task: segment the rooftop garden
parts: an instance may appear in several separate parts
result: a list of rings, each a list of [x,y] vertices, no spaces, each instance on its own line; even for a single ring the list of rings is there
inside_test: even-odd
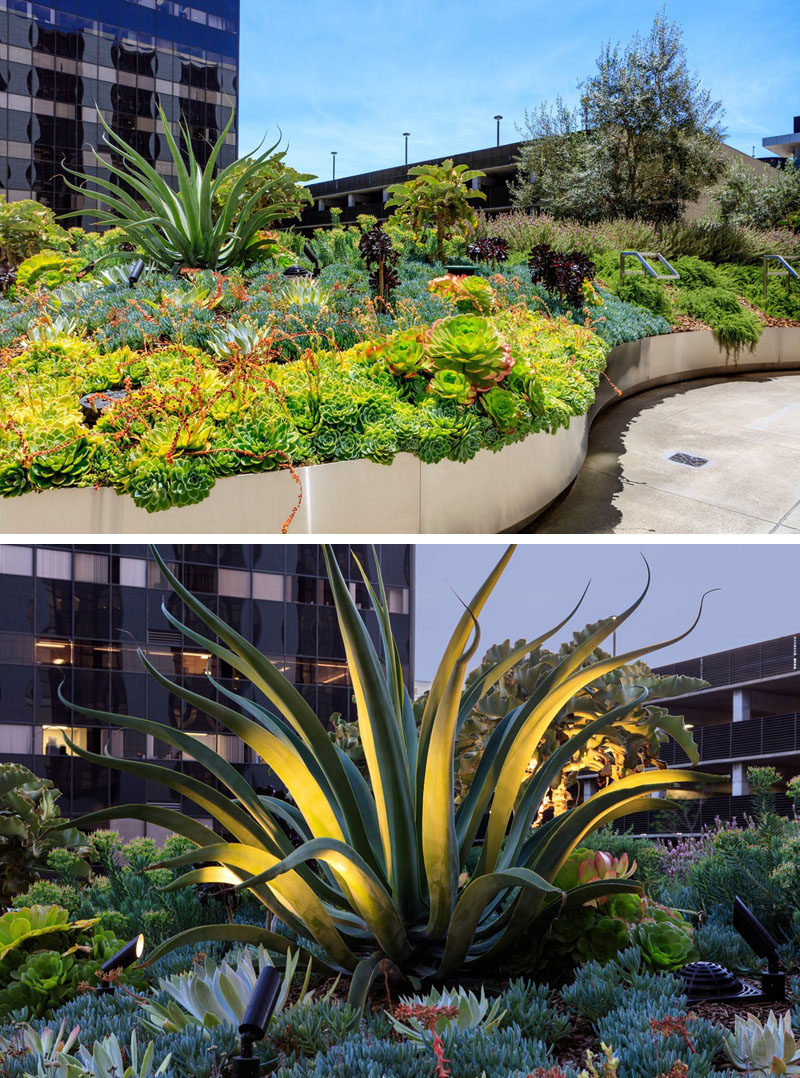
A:
[[[766,183],[732,169],[717,190],[715,216],[693,223],[681,218],[689,199],[723,173],[706,160],[716,128],[698,116],[715,110],[685,75],[673,29],[657,19],[650,38],[605,61],[641,76],[642,56],[662,56],[673,96],[669,108],[696,119],[630,136],[649,165],[630,190],[589,164],[621,153],[618,136],[628,122],[623,111],[613,125],[600,123],[607,88],[602,78],[589,84],[583,107],[597,112],[597,126],[582,135],[564,109],[529,119],[531,141],[524,149],[517,212],[493,217],[481,212],[480,175],[450,161],[410,169],[409,180],[388,190],[389,221],[364,216],[353,227],[332,226],[305,237],[293,225],[310,196],[276,145],[215,172],[224,133],[203,169],[190,149],[183,155],[163,114],[159,129],[172,155],[178,190],[109,127],[105,132],[114,165],[98,157],[100,177],[73,173],[72,182],[99,230],[83,232],[32,201],[0,205],[0,496],[13,497],[61,487],[110,487],[150,512],[201,502],[218,480],[238,473],[285,469],[360,458],[387,465],[401,452],[433,465],[445,459],[466,462],[482,450],[496,451],[539,432],[554,432],[590,410],[611,347],[648,336],[709,327],[729,356],[755,347],[766,325],[800,325],[800,290],[773,275],[763,298],[763,255],[800,256],[800,171],[789,168]],[[620,270],[620,251],[662,251],[679,275],[670,282]],[[677,137],[693,155],[678,187],[662,190],[663,170],[676,174],[667,150]],[[576,208],[566,195],[582,182],[582,204]]]
[[[755,815],[677,842],[651,842],[610,825],[644,809],[680,815],[723,777],[660,764],[660,746],[674,737],[696,763],[691,729],[658,701],[704,686],[693,678],[655,676],[642,657],[672,642],[666,640],[612,657],[602,646],[642,603],[648,587],[619,615],[600,620],[559,645],[559,632],[575,611],[531,640],[492,646],[479,662],[478,618],[513,551],[504,552],[453,630],[428,694],[413,703],[402,681],[380,577],[367,568],[363,576],[383,644],[377,652],[331,550],[325,550],[329,581],[347,654],[358,717],[354,725],[323,721],[271,663],[192,595],[162,562],[160,567],[191,616],[194,629],[168,618],[213,657],[208,698],[166,678],[141,656],[152,677],[271,763],[278,783],[271,793],[256,793],[233,765],[191,735],[141,718],[75,709],[86,720],[159,737],[190,767],[96,755],[69,740],[69,751],[87,761],[171,787],[183,807],[123,804],[70,821],[61,817],[53,785],[14,764],[0,765],[0,1053],[5,1078],[273,1075],[277,1078],[405,1078],[409,1073],[452,1078],[722,1078],[795,1073],[800,1062],[800,979],[789,981],[788,1001],[758,996],[764,937],[749,935],[756,952],[732,926],[732,903],[740,895],[775,942],[768,969],[778,980],[800,969],[800,928],[796,906],[800,842],[797,821],[777,816],[773,799],[782,777],[770,766],[750,770]],[[727,1001],[692,998],[698,960],[726,967]],[[172,833],[161,846],[144,837],[125,842],[103,826],[119,818],[149,822]],[[217,660],[240,672],[238,692],[214,678]],[[800,802],[798,778],[787,789]]]

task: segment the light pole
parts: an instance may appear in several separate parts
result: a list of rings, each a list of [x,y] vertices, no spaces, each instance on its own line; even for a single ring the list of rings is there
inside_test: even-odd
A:
[[[336,161],[337,151],[331,151],[332,161],[332,180],[336,181],[335,180],[336,176]]]
[[[403,132],[404,141],[405,147],[405,167],[408,168],[408,139],[410,135],[410,132]]]
[[[500,144],[500,122],[503,118],[503,116],[499,114],[494,116],[496,123],[496,144],[499,148]]]

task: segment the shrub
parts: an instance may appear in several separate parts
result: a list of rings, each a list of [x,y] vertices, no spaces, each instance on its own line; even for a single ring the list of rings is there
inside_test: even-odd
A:
[[[684,289],[679,293],[677,304],[679,310],[706,323],[713,331],[715,339],[729,352],[737,353],[745,346],[752,352],[761,335],[763,324],[755,314],[743,308],[733,292],[728,289],[719,287],[701,287],[694,290]]]

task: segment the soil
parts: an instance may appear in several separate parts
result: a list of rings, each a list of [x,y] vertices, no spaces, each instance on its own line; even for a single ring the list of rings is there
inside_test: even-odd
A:
[[[739,297],[740,303],[747,309],[756,315],[765,327],[777,327],[779,328],[800,326],[800,321],[784,318],[773,317],[765,313],[743,298]]]
[[[700,330],[707,330],[711,328],[702,321],[693,318],[687,315],[680,315],[678,320],[672,327],[672,333],[689,332]]]

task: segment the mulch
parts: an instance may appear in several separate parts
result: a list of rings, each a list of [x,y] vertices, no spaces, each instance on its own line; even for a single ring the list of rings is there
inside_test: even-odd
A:
[[[759,309],[742,297],[739,297],[740,304],[757,316],[764,326],[770,328],[774,327],[779,328],[796,327],[800,326],[800,321],[787,318],[782,318],[770,316]]]

